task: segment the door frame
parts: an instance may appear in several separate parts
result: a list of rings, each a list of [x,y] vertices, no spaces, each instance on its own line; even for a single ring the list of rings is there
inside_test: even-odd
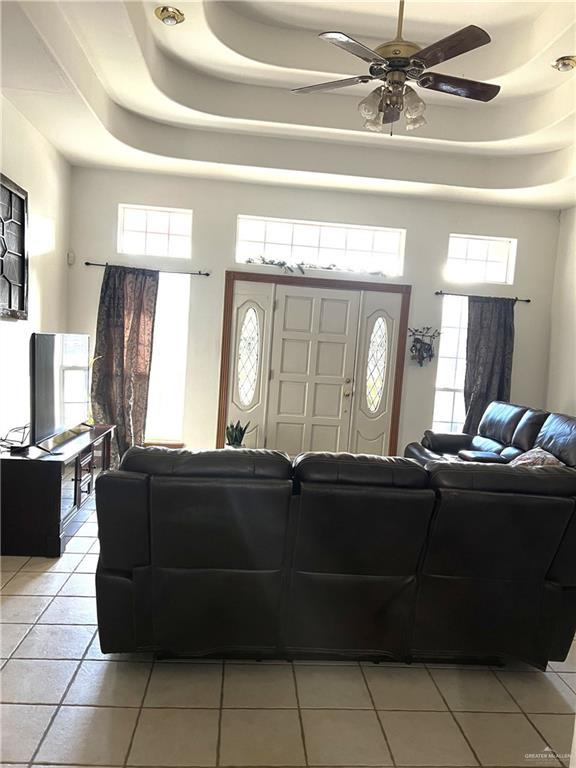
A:
[[[393,392],[393,404],[390,428],[390,454],[394,455],[397,451],[402,392],[411,290],[411,285],[404,284],[382,283],[334,278],[299,276],[279,274],[267,274],[262,272],[232,271],[226,270],[225,279],[220,373],[216,448],[224,448],[229,388],[231,355],[234,287],[236,282],[262,282],[280,285],[288,285],[337,290],[372,291],[401,294],[401,304]]]

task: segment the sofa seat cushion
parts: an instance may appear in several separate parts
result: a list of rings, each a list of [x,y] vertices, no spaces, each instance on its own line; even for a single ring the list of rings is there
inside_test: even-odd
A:
[[[507,459],[502,457],[499,453],[484,451],[462,450],[458,452],[458,456],[461,460],[469,462],[490,463],[507,463]]]
[[[546,420],[537,437],[535,446],[542,448],[555,456],[565,464],[571,467],[576,467],[576,417],[566,415],[557,413],[552,413]]]
[[[511,461],[509,466],[544,466],[548,465],[557,466],[566,466],[552,454],[540,448],[534,448],[528,451],[527,451]]]
[[[305,482],[379,486],[409,488],[428,488],[428,474],[417,461],[406,458],[344,453],[310,452],[301,454],[294,460],[294,477],[296,481]]]
[[[479,435],[475,435],[472,439],[469,448],[467,449],[475,451],[488,452],[500,454],[505,447],[504,444],[490,438]]]
[[[292,472],[291,462],[285,453],[260,449],[222,449],[193,452],[186,450],[151,447],[147,448],[132,447],[124,455],[120,467],[123,470],[159,476],[188,477],[211,477],[255,479],[290,479]]]

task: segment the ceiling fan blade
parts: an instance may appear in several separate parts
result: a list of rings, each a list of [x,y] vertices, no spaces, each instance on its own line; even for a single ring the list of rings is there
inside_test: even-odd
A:
[[[425,72],[417,81],[418,85],[429,90],[434,90],[466,98],[484,102],[492,100],[500,92],[500,86],[478,81],[469,80],[433,72]]]
[[[341,32],[333,31],[321,33],[319,37],[327,41],[360,58],[369,63],[375,62],[379,62],[383,60],[381,56],[371,49],[345,34]]]
[[[489,43],[492,40],[486,31],[479,27],[474,25],[470,25],[440,40],[415,54],[414,58],[421,62],[427,68],[431,67]]]
[[[293,93],[307,93],[324,91],[337,89],[368,82],[369,82],[375,79],[369,75],[363,75],[355,77],[334,81],[327,82],[295,89],[291,89]]]

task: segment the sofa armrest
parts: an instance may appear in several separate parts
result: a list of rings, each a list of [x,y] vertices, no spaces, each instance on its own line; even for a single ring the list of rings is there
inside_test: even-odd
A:
[[[563,497],[576,497],[576,470],[568,467],[548,466],[527,467],[523,466],[512,467],[508,465],[465,462],[460,463],[430,462],[425,466],[430,474],[430,484],[432,488],[481,491]]]
[[[150,564],[149,512],[149,475],[132,472],[120,471],[108,471],[100,475],[96,482],[96,503],[100,544],[100,566],[108,570],[130,571],[136,567]]]
[[[465,450],[470,448],[474,436],[462,433],[437,433],[427,429],[422,440],[422,445],[428,449],[441,454],[446,453],[456,454],[461,450]]]

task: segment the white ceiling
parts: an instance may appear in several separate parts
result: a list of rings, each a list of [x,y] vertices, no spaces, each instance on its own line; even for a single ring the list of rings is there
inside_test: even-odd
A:
[[[503,89],[488,105],[426,90],[428,125],[416,133],[406,133],[399,123],[393,137],[365,132],[356,105],[370,85],[324,94],[294,95],[291,88],[367,72],[363,62],[318,39],[318,31],[342,29],[373,47],[395,35],[397,3],[382,2],[336,2],[332,0],[179,2],[187,20],[177,27],[164,27],[154,16],[154,3],[77,0],[70,2],[2,2],[2,89],[6,96],[74,163],[125,167],[249,181],[434,196],[439,198],[562,208],[575,203],[576,74],[557,73],[549,64],[559,56],[576,52],[576,11],[573,2],[407,2],[403,36],[424,46],[473,22],[487,29],[492,43],[434,68],[450,74],[498,83]]]

